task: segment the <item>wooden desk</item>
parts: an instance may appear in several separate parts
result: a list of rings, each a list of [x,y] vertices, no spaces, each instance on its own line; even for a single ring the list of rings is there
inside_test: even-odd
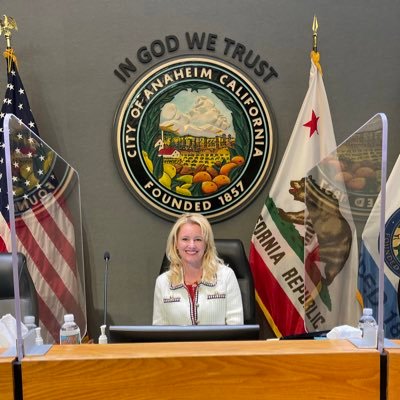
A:
[[[400,348],[385,348],[385,352],[387,353],[387,400],[400,399]],[[400,340],[393,340],[393,342],[400,344]]]
[[[14,357],[0,357],[0,400],[14,400],[14,392],[13,377],[12,362],[14,361]],[[0,354],[3,353],[6,349],[0,348]]]
[[[217,399],[297,399],[380,399],[380,369],[379,354],[376,350],[358,349],[346,340],[316,340],[312,341],[257,341],[235,342],[159,343],[93,345],[55,345],[45,356],[24,358],[22,362],[23,400],[61,399],[71,393],[75,399],[164,399],[206,400]]]

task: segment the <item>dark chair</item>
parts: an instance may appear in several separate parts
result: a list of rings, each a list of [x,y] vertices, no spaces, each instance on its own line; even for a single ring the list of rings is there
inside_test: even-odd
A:
[[[21,309],[21,316],[22,320],[25,315],[31,315],[35,317],[36,324],[38,325],[38,307],[37,294],[31,277],[27,267],[26,258],[22,253],[17,253],[18,259],[18,267],[19,285]],[[12,253],[0,253],[0,317],[10,312],[15,318],[15,310],[14,289],[13,278]]]
[[[216,248],[219,256],[234,271],[240,287],[242,298],[244,317],[244,324],[248,325],[255,324],[256,320],[255,293],[253,280],[248,259],[245,252],[243,244],[240,239],[215,239]],[[169,262],[165,254],[164,256],[160,271],[161,274],[169,269]]]

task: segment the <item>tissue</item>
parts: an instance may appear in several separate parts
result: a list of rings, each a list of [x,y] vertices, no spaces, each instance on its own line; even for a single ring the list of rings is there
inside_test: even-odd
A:
[[[4,347],[7,348],[15,345],[16,339],[17,338],[16,319],[10,314],[5,314],[0,320],[0,347]],[[25,325],[21,322],[21,331],[23,337],[28,331]]]
[[[347,339],[358,338],[362,338],[362,331],[358,328],[353,327],[348,325],[342,325],[334,328],[329,332],[326,335],[328,339]]]

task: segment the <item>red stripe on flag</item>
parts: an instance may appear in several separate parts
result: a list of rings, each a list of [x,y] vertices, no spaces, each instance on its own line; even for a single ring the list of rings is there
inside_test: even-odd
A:
[[[270,271],[268,267],[257,251],[253,243],[251,243],[250,250],[249,259],[253,276],[255,287],[260,298],[264,306],[268,311],[278,329],[283,336],[305,333],[304,322],[302,317],[298,312],[283,289]]]
[[[64,212],[64,216],[68,219],[71,224],[72,224],[73,219],[71,213],[71,212],[65,201],[64,196],[54,196],[55,200],[56,198],[57,203],[63,211]]]
[[[33,237],[27,226],[22,227],[23,221],[20,221],[20,226],[17,232],[19,240],[28,252],[38,270],[48,284],[63,306],[69,313],[73,313],[78,321],[86,321],[81,308],[74,297],[66,286],[64,282],[45,255],[35,237]]]
[[[39,211],[35,212],[38,221],[46,232],[48,236],[62,256],[65,261],[69,266],[76,278],[77,276],[75,252],[75,249],[64,235],[63,231],[58,227],[53,218],[44,207],[40,207]],[[61,208],[60,210],[55,210],[55,212],[61,212]]]
[[[2,214],[0,212],[0,252],[8,252],[8,244],[5,240],[8,236],[8,234],[10,230],[9,224],[7,222],[4,218]]]
[[[39,318],[42,323],[54,340],[55,342],[59,342],[59,333],[61,322],[57,320],[51,310],[39,294],[37,297],[38,300]]]
[[[0,253],[8,252],[7,246],[2,237],[0,237]]]

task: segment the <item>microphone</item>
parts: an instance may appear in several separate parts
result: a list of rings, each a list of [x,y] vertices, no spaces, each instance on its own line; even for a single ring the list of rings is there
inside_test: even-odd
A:
[[[104,316],[103,325],[107,325],[107,321],[106,323],[107,317],[107,298],[108,278],[108,269],[110,257],[110,253],[107,251],[105,251],[104,254],[105,267],[104,276],[104,308],[103,306],[104,312]]]

